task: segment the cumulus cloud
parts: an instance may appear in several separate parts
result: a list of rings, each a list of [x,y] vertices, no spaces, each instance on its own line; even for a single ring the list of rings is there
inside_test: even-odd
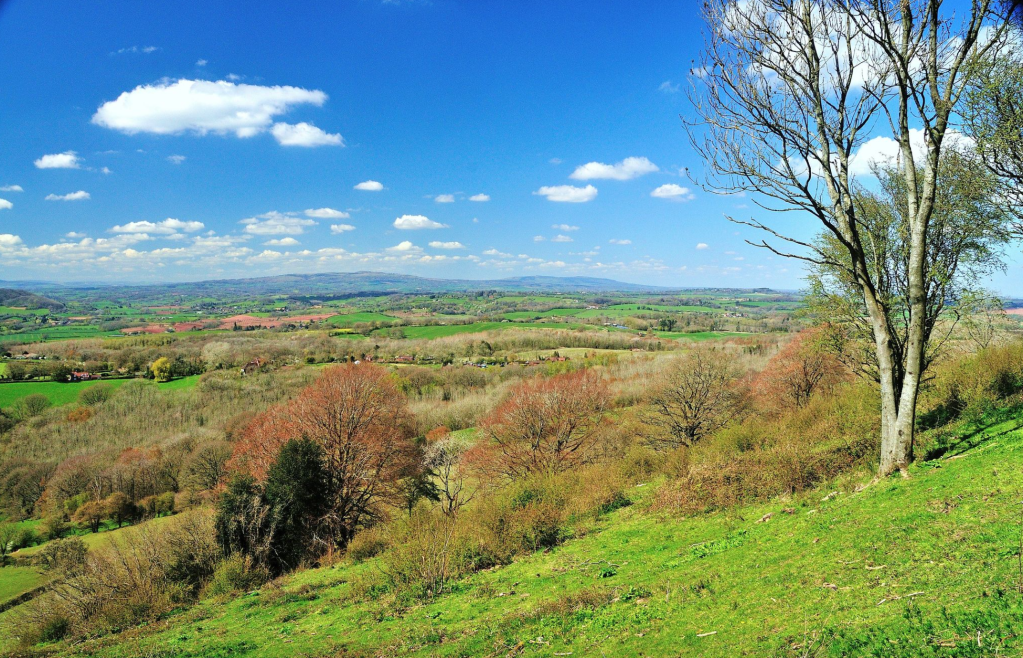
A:
[[[13,208],[13,203],[5,199],[0,198],[0,210],[5,209],[9,209]]]
[[[541,235],[536,235],[532,238],[534,242],[542,242],[546,240],[545,236]]]
[[[61,168],[68,169],[77,169],[81,168],[81,158],[77,156],[76,151],[66,151],[62,153],[44,155],[33,162],[38,169],[57,169]]]
[[[550,228],[564,232],[570,232],[579,230],[579,226],[570,225],[566,224],[555,224]]]
[[[666,199],[685,201],[691,200],[695,197],[688,188],[672,183],[662,185],[654,189],[650,194],[651,197]]]
[[[0,234],[0,250],[14,248],[23,244],[22,240],[19,236],[11,234]]]
[[[421,215],[404,215],[394,220],[393,225],[396,229],[405,230],[438,229],[447,228],[447,225],[439,223]]]
[[[631,245],[633,242],[629,239],[613,239],[609,240],[609,244],[620,245]]]
[[[150,54],[160,49],[154,46],[146,46],[144,47],[132,46],[118,49],[118,50],[111,53],[111,55],[132,54],[136,54],[140,53],[145,54]]]
[[[91,196],[88,192],[80,190],[78,191],[62,195],[50,194],[45,197],[45,200],[52,201],[69,201],[86,200],[91,198]]]
[[[645,157],[629,157],[613,165],[597,162],[592,162],[579,166],[569,177],[576,180],[608,179],[625,181],[647,174],[659,171],[657,166]]]
[[[315,209],[307,209],[303,212],[307,217],[323,219],[346,219],[350,217],[350,213],[327,207],[323,208]]]
[[[569,185],[562,185],[558,186],[544,186],[532,193],[535,195],[545,196],[549,201],[560,202],[581,203],[590,201],[596,197],[598,193],[598,189],[591,185],[584,187],[577,187]]]
[[[566,235],[560,234],[552,238],[550,241],[555,242],[563,243],[575,241],[570,237]]]
[[[166,159],[173,164],[178,165],[182,164],[186,160],[186,156],[182,155],[169,155]]]
[[[205,59],[200,59],[196,61],[196,66],[202,67],[207,65],[208,61]]]
[[[66,233],[64,237],[70,239],[81,239],[87,237],[87,233],[72,231],[67,233]]]
[[[705,250],[709,249],[709,245],[706,243],[702,243],[702,242],[697,244],[695,248],[698,250]]]
[[[204,223],[197,221],[184,221],[174,218],[168,218],[160,222],[138,221],[112,227],[110,231],[114,233],[124,233],[169,235],[177,233],[191,233],[204,229]]]
[[[0,187],[0,192],[24,192],[23,188],[19,185],[8,185]]]
[[[285,247],[296,246],[300,244],[295,238],[289,237],[284,237],[286,238],[274,239],[269,240],[262,243],[266,246],[272,246]]]
[[[244,219],[240,223],[244,224],[246,233],[254,235],[301,235],[307,227],[313,226],[317,223],[310,219],[305,219],[289,214],[273,211],[255,217]]]
[[[368,191],[380,191],[384,189],[384,187],[380,182],[373,180],[369,180],[358,183],[353,188],[357,190]]]
[[[450,194],[442,194],[436,196],[434,200],[438,203],[453,203],[455,200],[454,195]]]
[[[896,164],[901,156],[900,145],[893,139],[886,136],[877,136],[863,143],[851,156],[849,164],[849,173],[853,176],[873,176],[873,167]],[[951,130],[946,134],[945,145],[960,149],[972,149],[975,143],[971,138],[955,130]],[[915,158],[921,158],[926,152],[923,129],[910,129],[910,146]]]
[[[274,124],[270,131],[279,144],[286,146],[314,147],[321,146],[344,146],[344,141],[340,134],[334,134],[328,133],[313,125],[305,122],[294,124],[280,122]]]
[[[385,251],[392,252],[406,252],[417,251],[420,249],[411,242],[406,240],[401,242],[393,247],[388,247]]]
[[[194,133],[199,135],[214,134],[234,134],[240,138],[251,137],[270,129],[274,118],[289,111],[294,106],[305,104],[320,106],[328,100],[325,92],[290,86],[263,86],[221,81],[179,79],[174,81],[167,80],[154,84],[140,85],[101,105],[91,119],[94,124],[129,134],[143,133],[166,134]],[[274,135],[283,144],[285,140],[295,140],[293,145],[307,145],[300,142],[310,139],[310,130],[298,126],[314,127],[308,124],[286,125]]]
[[[462,249],[466,247],[463,244],[457,241],[442,242],[440,241],[431,241],[429,244],[430,247],[438,249],[448,249],[446,250]]]
[[[658,89],[663,93],[672,94],[676,93],[680,91],[680,86],[678,83],[674,83],[670,80],[665,80],[667,81],[662,82]]]
[[[486,202],[491,200],[491,198],[488,194],[480,193],[469,197],[469,200],[475,202]]]
[[[484,255],[490,256],[494,256],[502,258],[513,258],[513,254],[501,252],[495,248],[491,248],[483,252]]]
[[[354,231],[356,227],[351,224],[331,224],[330,229],[332,234],[340,234],[351,231]]]

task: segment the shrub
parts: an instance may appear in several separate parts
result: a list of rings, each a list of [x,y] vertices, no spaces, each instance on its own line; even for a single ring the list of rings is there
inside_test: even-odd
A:
[[[80,392],[78,398],[79,403],[85,406],[95,406],[107,401],[114,394],[114,387],[108,383],[100,383],[86,387]]]
[[[22,398],[16,405],[16,409],[22,417],[29,418],[37,416],[41,414],[53,404],[45,394],[35,393]]]
[[[217,566],[212,578],[204,591],[206,596],[219,596],[257,589],[270,580],[269,571],[264,567],[258,565],[249,557],[238,555],[232,555],[221,561]]]
[[[37,559],[40,565],[48,572],[71,573],[79,569],[84,565],[88,549],[80,537],[69,537],[48,542],[39,553]]]
[[[347,554],[353,561],[360,562],[383,553],[391,544],[391,538],[383,528],[375,527],[358,532],[348,545]]]

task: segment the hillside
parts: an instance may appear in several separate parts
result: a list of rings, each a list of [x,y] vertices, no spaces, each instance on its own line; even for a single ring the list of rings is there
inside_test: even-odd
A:
[[[57,648],[62,655],[194,657],[203,656],[591,656],[988,656],[1019,655],[1023,622],[1020,493],[1023,488],[1023,411],[991,413],[983,420],[931,438],[941,458],[915,463],[906,479],[897,477],[868,485],[848,480],[795,498],[680,519],[663,517],[645,508],[656,481],[633,489],[634,504],[579,526],[575,537],[558,547],[470,577],[425,603],[398,601],[378,584],[383,564],[377,559],[302,572],[229,602],[213,600],[126,636]]]
[[[65,307],[64,303],[24,290],[8,288],[0,288],[0,307],[21,308],[28,310],[45,309],[53,311],[62,311]]]

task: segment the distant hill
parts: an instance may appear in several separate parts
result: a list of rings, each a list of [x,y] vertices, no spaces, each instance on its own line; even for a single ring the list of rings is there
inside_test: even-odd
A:
[[[53,311],[62,311],[65,307],[64,303],[23,290],[7,288],[0,288],[0,306],[23,308],[30,310],[41,309],[47,309]]]

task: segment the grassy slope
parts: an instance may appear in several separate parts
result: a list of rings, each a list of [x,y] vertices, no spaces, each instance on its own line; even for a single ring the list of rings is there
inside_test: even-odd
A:
[[[32,394],[41,394],[46,395],[54,406],[60,406],[75,402],[83,389],[96,385],[101,382],[59,382],[43,381],[41,382],[24,382],[4,383],[0,384],[0,408],[6,408],[18,400]],[[176,379],[159,385],[162,390],[177,390],[194,386],[198,381],[199,375]],[[116,388],[131,380],[127,379],[111,379],[104,382]]]
[[[894,478],[825,501],[823,490],[795,499],[681,519],[657,517],[638,504],[604,517],[591,531],[546,554],[536,554],[456,584],[453,592],[403,611],[395,611],[384,595],[348,600],[352,581],[380,571],[377,561],[304,572],[285,580],[283,590],[266,589],[226,602],[210,601],[130,637],[110,638],[78,647],[91,655],[130,656],[145,650],[161,656],[307,656],[350,655],[481,656],[485,655],[708,656],[818,655],[923,656],[1019,655],[1021,640],[1014,635],[1023,625],[1023,595],[1019,594],[1020,492],[1023,487],[1023,416],[980,431],[940,460],[912,466],[909,479]],[[769,522],[756,522],[766,513],[774,513]],[[636,489],[637,500],[652,487]]]
[[[17,566],[5,566],[0,569],[0,604],[12,598],[37,587],[45,582],[46,578],[40,571],[33,567]]]

